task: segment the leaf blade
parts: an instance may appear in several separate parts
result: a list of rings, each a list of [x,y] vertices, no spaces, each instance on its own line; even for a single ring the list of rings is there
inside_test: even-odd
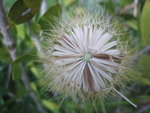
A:
[[[142,12],[141,21],[141,26],[140,24],[141,28],[141,32],[144,43],[145,46],[149,44],[150,44],[150,31],[149,33],[150,29],[150,21],[149,23],[150,19],[150,1],[146,1]]]

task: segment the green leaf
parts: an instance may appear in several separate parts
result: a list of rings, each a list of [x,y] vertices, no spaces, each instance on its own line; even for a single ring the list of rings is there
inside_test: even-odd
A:
[[[150,80],[141,75],[139,76],[134,80],[138,80],[136,81],[139,82],[141,84],[146,85],[150,85]]]
[[[144,41],[144,45],[146,45],[150,44],[150,1],[147,0],[145,3],[142,13],[141,20],[141,31],[142,37]]]
[[[12,69],[13,67],[12,72],[12,77],[14,81],[19,81],[21,76],[21,70],[19,64],[17,63],[18,64],[13,64],[13,65]]]
[[[17,89],[15,93],[17,97],[21,97],[26,95],[26,89],[25,89],[23,84],[19,81],[19,83],[17,80],[16,85],[17,88],[15,89]],[[21,77],[17,78],[20,79],[20,78]],[[20,74],[21,74],[21,73],[20,72]]]
[[[51,111],[58,113],[59,113],[59,106],[56,104],[47,100],[43,99],[42,102],[42,103],[45,107]]]
[[[23,24],[19,24],[21,25],[16,25],[17,35],[18,38],[25,39],[26,37],[25,36],[25,32],[26,30]]]
[[[148,55],[142,55],[139,60],[138,65],[138,70],[140,71],[132,71],[129,76],[130,77],[136,81],[143,85],[150,85],[150,68],[149,70],[150,64],[150,56]]]
[[[32,8],[31,13],[34,14],[39,10],[41,4],[41,0],[23,0],[25,4],[28,8]]]
[[[40,8],[41,0],[17,0],[11,8],[8,17],[9,15],[9,17],[12,21],[12,22],[16,24],[20,24],[25,22],[31,19],[39,9]]]
[[[15,0],[5,0],[4,2],[4,6],[6,10],[7,12],[13,4],[13,3],[17,1]]]
[[[13,80],[18,81],[20,79],[21,73],[20,63],[22,62],[26,62],[33,61],[34,57],[35,58],[31,53],[27,53],[25,54],[20,56],[16,58],[16,60],[12,62],[12,66],[13,66],[12,70],[12,74]]]
[[[9,63],[10,62],[10,58],[8,50],[6,47],[1,47],[0,50],[0,61],[4,62],[5,63]]]
[[[27,53],[18,57],[17,58],[14,62],[13,60],[13,64],[14,64],[27,61],[27,62],[31,61],[35,59],[35,56],[34,55],[30,53]]]
[[[59,19],[61,14],[61,8],[60,4],[57,4],[49,8],[47,12],[40,18],[39,23],[41,26],[43,30],[47,30],[53,26],[51,25],[54,25],[56,21],[56,19]]]
[[[38,91],[37,88],[36,84],[32,82],[33,83],[30,83],[31,88],[36,92]]]
[[[114,13],[115,9],[115,5],[112,0],[107,0],[109,1],[101,1],[100,4],[101,5],[110,13]]]
[[[30,22],[30,27],[33,33],[37,35],[39,35],[41,28],[42,27],[38,24],[33,22],[31,24]]]
[[[144,76],[143,77],[143,73],[140,72],[136,70],[137,71],[133,70],[129,72],[131,73],[126,75],[131,79],[134,80],[139,83],[143,85],[150,85],[150,80],[148,79]]]
[[[120,5],[118,6],[124,7],[124,6],[129,4],[133,1],[131,0],[120,0],[118,4]]]
[[[127,24],[132,28],[135,30],[138,30],[138,25],[136,20],[134,19],[127,21]]]
[[[42,76],[40,73],[40,69],[36,67],[31,67],[30,69],[33,74],[38,78]]]
[[[150,56],[148,55],[142,55],[140,59],[139,60],[139,68],[142,73],[142,75],[150,81],[150,67],[149,69],[150,65]]]

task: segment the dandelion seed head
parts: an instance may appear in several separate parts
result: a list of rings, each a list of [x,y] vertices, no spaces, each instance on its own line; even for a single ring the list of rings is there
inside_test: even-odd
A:
[[[65,98],[70,97],[74,99],[80,99],[85,100],[89,98],[93,97],[93,95],[100,96],[104,96],[112,91],[115,85],[122,83],[122,78],[125,80],[126,77],[123,77],[124,66],[122,62],[127,54],[125,48],[119,38],[121,38],[117,34],[118,32],[114,26],[110,17],[101,16],[95,15],[86,15],[78,16],[70,20],[72,21],[59,22],[59,25],[52,30],[49,36],[50,38],[45,39],[47,44],[42,53],[41,58],[43,59],[43,63],[45,70],[46,75],[45,77],[45,81],[47,85],[48,90],[51,90],[63,94]],[[53,39],[53,41],[48,41]],[[52,48],[47,47],[48,46]]]

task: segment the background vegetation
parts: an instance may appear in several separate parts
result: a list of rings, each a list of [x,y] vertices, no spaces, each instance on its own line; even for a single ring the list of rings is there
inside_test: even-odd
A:
[[[0,20],[0,29],[6,27],[8,31],[11,31],[13,40],[7,40],[4,35],[2,29],[0,32],[0,113],[81,113],[102,113],[101,105],[100,107],[99,103],[96,108],[93,108],[91,104],[87,103],[82,109],[82,106],[75,106],[69,101],[65,102],[60,107],[60,102],[53,99],[53,92],[45,91],[39,79],[43,76],[42,71],[37,56],[38,56],[38,52],[41,48],[39,41],[42,39],[42,32],[46,30],[52,28],[47,25],[53,25],[53,17],[62,18],[64,19],[76,14],[81,14],[85,11],[92,11],[97,8],[98,13],[104,9],[109,14],[115,16],[119,18],[123,24],[130,42],[132,43],[132,48],[137,50],[136,59],[136,68],[134,72],[130,75],[133,79],[133,83],[127,89],[124,93],[131,100],[138,105],[138,108],[134,108],[127,102],[121,98],[116,97],[108,103],[106,102],[107,113],[150,113],[150,46],[150,0],[3,0],[5,12],[7,19]],[[3,22],[8,20],[9,26],[2,26]],[[12,42],[14,41],[15,45],[9,46],[9,41]],[[9,51],[16,51],[17,54],[11,56],[12,53]],[[0,6],[2,9],[2,0],[0,0]]]

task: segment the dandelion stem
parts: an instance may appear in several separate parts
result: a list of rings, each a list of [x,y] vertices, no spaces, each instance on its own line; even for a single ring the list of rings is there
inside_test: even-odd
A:
[[[137,108],[137,105],[136,105],[132,102],[126,97],[121,93],[114,88],[112,89],[116,92],[128,102],[136,108]]]

